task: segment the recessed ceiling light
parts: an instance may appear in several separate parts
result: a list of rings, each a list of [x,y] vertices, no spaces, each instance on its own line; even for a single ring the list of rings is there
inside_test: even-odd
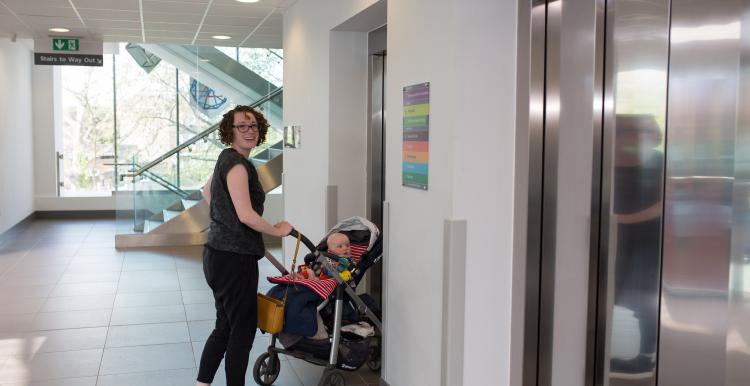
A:
[[[210,62],[210,59],[201,58],[200,61],[203,62]]]
[[[50,33],[51,32],[64,33],[70,32],[70,30],[66,28],[56,27],[54,28],[49,28]]]
[[[261,0],[236,0],[237,2],[244,3],[256,3],[260,1]]]
[[[213,35],[212,38],[219,40],[226,40],[231,39],[231,36],[223,35]]]

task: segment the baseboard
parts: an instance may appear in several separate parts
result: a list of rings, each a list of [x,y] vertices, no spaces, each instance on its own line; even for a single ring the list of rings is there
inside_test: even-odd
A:
[[[384,379],[380,378],[379,382],[379,386],[390,386]]]
[[[75,219],[116,219],[116,210],[76,210],[74,211],[38,211],[34,212],[35,219],[60,219],[64,220]]]
[[[16,234],[21,232],[26,229],[29,225],[35,218],[35,212],[33,212],[27,216],[19,222],[0,234],[0,241],[4,240],[7,237],[11,237]]]

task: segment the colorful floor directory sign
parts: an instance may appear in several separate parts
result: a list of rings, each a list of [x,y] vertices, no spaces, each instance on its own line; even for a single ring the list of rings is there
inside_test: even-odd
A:
[[[403,143],[402,184],[404,186],[428,190],[429,140],[429,83],[423,83],[409,86],[403,88]]]

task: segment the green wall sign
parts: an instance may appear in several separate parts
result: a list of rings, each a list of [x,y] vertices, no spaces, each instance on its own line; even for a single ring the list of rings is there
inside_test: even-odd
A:
[[[52,49],[55,51],[79,51],[79,39],[59,38],[52,38]]]

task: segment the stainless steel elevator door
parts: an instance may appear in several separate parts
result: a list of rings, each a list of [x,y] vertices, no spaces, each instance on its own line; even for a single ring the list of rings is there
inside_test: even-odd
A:
[[[605,108],[603,128],[602,175],[602,203],[600,245],[599,306],[597,384],[617,386],[656,385],[656,371],[660,261],[661,249],[661,222],[663,206],[664,142],[666,128],[669,0],[619,0],[607,2],[607,40],[605,64]]]
[[[382,230],[383,226],[383,202],[385,198],[385,170],[384,166],[385,142],[385,94],[387,26],[383,26],[369,33],[368,38],[369,67],[368,72],[368,105],[367,170],[368,174],[367,183],[367,214],[369,219]],[[382,295],[382,264],[371,267],[366,280],[366,290],[380,306]]]
[[[740,32],[742,27],[743,1],[725,1],[672,0],[667,161],[659,366],[659,386],[731,386],[748,384],[730,382],[725,374],[731,367],[727,360],[742,353],[745,368],[750,367],[747,341],[749,320],[729,326],[730,266],[732,261],[740,264],[738,270],[743,271],[745,234],[733,234],[733,228],[746,220],[747,214],[735,209],[736,204],[746,208],[747,195],[736,174],[745,165],[737,163],[736,156],[746,143],[737,139],[738,87],[740,76]],[[735,293],[739,296],[737,306],[744,307],[744,289],[737,288]],[[745,273],[738,273],[740,281]]]

